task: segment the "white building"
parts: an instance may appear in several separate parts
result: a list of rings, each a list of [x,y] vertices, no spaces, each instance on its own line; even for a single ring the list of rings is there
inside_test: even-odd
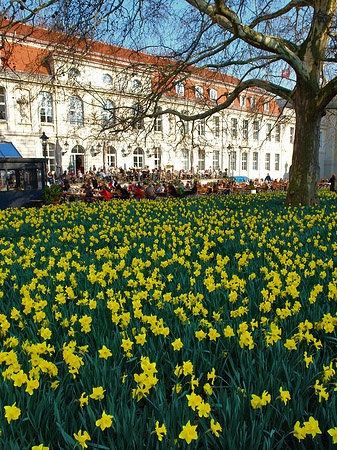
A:
[[[27,26],[22,26],[13,33],[10,53],[3,50],[1,54],[0,83],[0,138],[13,143],[23,157],[47,157],[49,169],[61,174],[65,169],[86,172],[91,168],[128,167],[197,171],[227,169],[228,175],[243,175],[253,179],[266,177],[268,172],[273,179],[288,178],[291,163],[295,128],[294,114],[289,108],[282,116],[276,101],[270,95],[256,88],[248,89],[228,108],[217,113],[206,119],[193,122],[182,122],[173,113],[139,121],[127,131],[118,131],[123,120],[134,117],[142,111],[144,98],[150,93],[157,74],[155,57],[144,54],[133,55],[130,51],[99,43],[94,44],[89,53],[78,59],[56,52],[49,52],[50,40],[46,31],[40,28],[35,29],[22,41],[19,36],[27,33]],[[237,80],[228,76],[203,70],[181,82],[175,81],[159,101],[157,108],[169,108],[190,114],[199,113],[220,103],[235,87]],[[325,125],[322,129],[322,143],[320,156],[321,176],[330,176],[335,167],[336,144],[331,126]],[[40,136],[44,133],[48,137],[47,154],[43,155]]]

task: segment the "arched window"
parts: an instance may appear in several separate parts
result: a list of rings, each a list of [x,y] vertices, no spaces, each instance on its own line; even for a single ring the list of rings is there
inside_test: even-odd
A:
[[[80,72],[79,70],[75,68],[71,68],[68,73],[69,78],[74,79],[78,79],[80,76]]]
[[[69,109],[69,120],[70,124],[75,125],[79,125],[83,126],[84,124],[83,111],[83,105],[82,101],[79,97],[75,96],[71,96],[70,98]]]
[[[144,152],[141,148],[137,148],[133,153],[133,166],[136,168],[142,168],[144,165]]]
[[[109,146],[107,150],[107,163],[108,167],[112,167],[116,168],[117,166],[117,153],[115,148],[111,146]]]
[[[103,102],[102,121],[102,127],[104,128],[108,128],[112,127],[115,123],[115,111],[114,104],[108,99],[107,99]]]
[[[0,120],[6,120],[6,104],[5,89],[4,87],[0,87]]]
[[[40,122],[43,123],[52,123],[53,121],[53,109],[52,98],[52,94],[47,92],[41,92],[39,93],[40,101]]]
[[[113,81],[111,76],[108,74],[104,74],[102,78],[104,84],[108,85],[112,84]]]

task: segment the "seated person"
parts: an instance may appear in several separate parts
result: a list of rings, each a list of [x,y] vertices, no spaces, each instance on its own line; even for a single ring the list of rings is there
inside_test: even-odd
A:
[[[145,192],[146,198],[154,199],[155,197],[155,191],[153,185],[151,183],[146,187]]]
[[[177,197],[178,195],[175,187],[171,182],[168,187],[168,191],[169,195],[173,197]]]
[[[90,184],[87,184],[85,187],[85,196],[84,198],[85,202],[89,203],[93,201],[93,192]]]
[[[111,195],[106,186],[103,185],[101,188],[101,192],[100,193],[103,198],[104,201],[106,201],[110,200],[111,196]]]

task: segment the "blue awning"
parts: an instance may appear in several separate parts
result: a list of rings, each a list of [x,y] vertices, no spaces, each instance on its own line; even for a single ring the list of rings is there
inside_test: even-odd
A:
[[[22,158],[22,156],[15,147],[12,143],[8,142],[0,142],[0,157],[17,157]]]

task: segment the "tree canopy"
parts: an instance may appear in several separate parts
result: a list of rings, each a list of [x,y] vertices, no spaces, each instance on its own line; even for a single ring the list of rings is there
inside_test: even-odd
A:
[[[293,107],[296,114],[296,127],[291,178],[287,199],[288,204],[315,204],[318,200],[317,196],[319,135],[321,119],[327,108],[336,108],[334,98],[337,94],[337,0],[262,0],[256,1],[244,0],[170,0],[166,1],[160,0],[51,0],[38,3],[34,0],[5,1],[1,7],[2,44],[6,38],[6,33],[13,24],[21,22],[42,25],[62,33],[67,39],[77,37],[89,41],[100,40],[166,58],[169,62],[161,72],[154,91],[147,95],[143,111],[153,117],[159,114],[174,113],[184,120],[193,120],[207,116],[228,107],[243,90],[255,86],[286,100]],[[181,80],[202,69],[210,69],[235,76],[238,80],[237,86],[226,99],[219,99],[218,104],[192,116],[171,109],[158,111],[153,108],[165,92],[172,87],[172,80]]]

